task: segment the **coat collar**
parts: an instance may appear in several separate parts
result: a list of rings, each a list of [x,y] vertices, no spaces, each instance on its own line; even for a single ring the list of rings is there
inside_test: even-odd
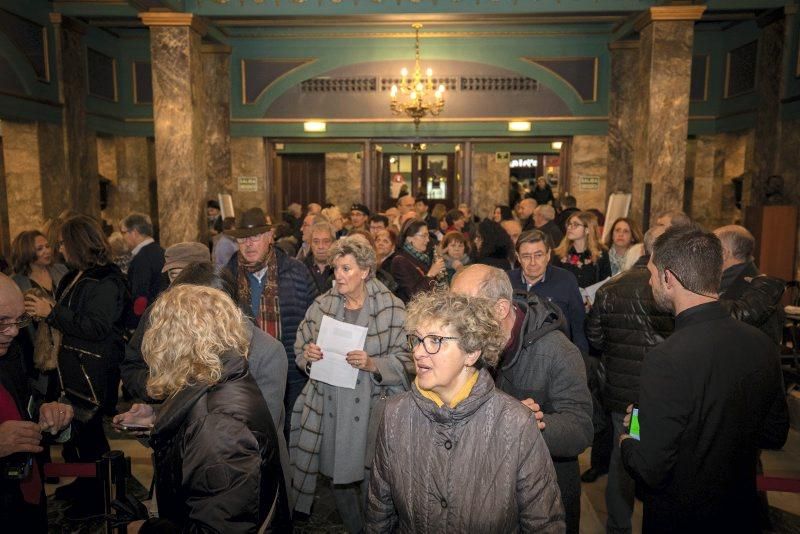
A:
[[[418,407],[428,419],[435,423],[444,424],[462,424],[468,421],[472,416],[484,403],[490,399],[495,388],[494,381],[486,369],[481,369],[478,378],[468,397],[459,403],[455,408],[451,408],[446,405],[438,408],[435,402],[422,395],[416,385],[412,383],[411,395]]]
[[[702,304],[686,309],[675,317],[675,329],[676,331],[686,327],[700,323],[724,318],[728,316],[717,300],[709,303]]]

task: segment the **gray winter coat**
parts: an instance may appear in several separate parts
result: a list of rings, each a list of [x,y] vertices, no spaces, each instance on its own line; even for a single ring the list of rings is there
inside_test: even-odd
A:
[[[564,515],[551,459],[535,421],[534,414],[519,402],[496,389],[488,372],[483,369],[469,396],[453,409],[445,406],[438,408],[434,402],[422,396],[415,384],[411,391],[391,398],[388,402],[378,441],[370,484],[366,517],[366,532],[464,533],[564,532]]]

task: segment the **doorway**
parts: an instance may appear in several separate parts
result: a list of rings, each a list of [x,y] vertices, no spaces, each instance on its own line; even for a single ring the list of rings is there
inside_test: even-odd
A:
[[[325,154],[293,154],[279,156],[281,161],[280,170],[281,174],[280,185],[280,191],[276,192],[281,204],[277,209],[281,211],[285,209],[289,204],[295,202],[305,206],[311,203],[325,204]]]
[[[430,203],[444,203],[449,210],[454,206],[455,190],[455,157],[453,153],[425,153],[416,147],[411,153],[389,152],[383,154],[380,184],[381,207],[385,209],[395,205],[398,198],[403,195],[410,194],[415,197],[421,196],[427,198]]]

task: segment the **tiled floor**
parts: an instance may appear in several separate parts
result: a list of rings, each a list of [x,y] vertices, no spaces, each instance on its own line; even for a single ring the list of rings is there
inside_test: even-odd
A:
[[[603,534],[607,515],[604,496],[606,480],[604,475],[593,483],[582,485],[581,518],[581,534]],[[307,520],[298,522],[294,532],[304,534],[343,533],[329,487],[322,482],[319,488],[312,516]],[[782,451],[766,451],[762,458],[766,474],[800,478],[800,433],[792,429],[787,443]],[[771,516],[777,532],[800,534],[800,494],[784,493],[769,493],[768,497],[772,510]],[[149,487],[152,477],[149,449],[132,439],[111,439],[112,449],[123,451],[131,459],[133,475],[145,489]],[[51,532],[99,532],[93,525],[69,525],[51,511]],[[641,532],[642,509],[641,502],[636,502],[633,519],[634,533]],[[588,468],[589,450],[580,456],[581,471]],[[48,495],[52,494],[56,486],[48,486]]]

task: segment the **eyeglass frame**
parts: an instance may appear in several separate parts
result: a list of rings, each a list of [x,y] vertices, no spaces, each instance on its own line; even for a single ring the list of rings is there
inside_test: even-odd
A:
[[[581,227],[586,228],[589,226],[585,224],[573,221],[569,221],[566,225],[566,227],[570,228],[574,228]]]
[[[4,323],[0,323],[0,333],[4,333],[16,326],[19,331],[31,324],[33,320],[32,316],[26,313],[23,313],[18,321]]]
[[[409,350],[413,352],[415,348],[421,344],[426,353],[432,356],[440,352],[443,342],[447,340],[456,340],[460,339],[459,337],[449,336],[442,336],[434,334],[430,334],[420,337],[410,332],[406,337]],[[432,339],[437,346],[435,351],[431,352],[426,345],[426,339]],[[412,339],[416,340],[416,345],[412,340]],[[434,340],[438,338],[438,342]]]

